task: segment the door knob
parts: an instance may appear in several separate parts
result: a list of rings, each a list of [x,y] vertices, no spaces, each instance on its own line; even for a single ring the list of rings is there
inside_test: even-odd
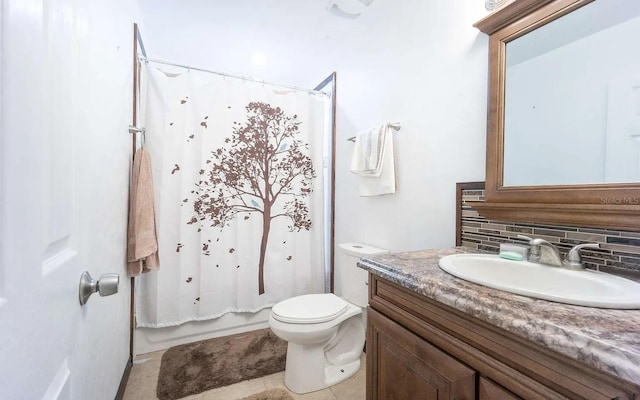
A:
[[[79,300],[81,305],[86,304],[89,298],[93,293],[98,292],[102,296],[108,296],[118,292],[119,278],[119,274],[115,273],[108,273],[102,274],[98,280],[94,280],[88,272],[84,271],[81,275],[79,287]]]

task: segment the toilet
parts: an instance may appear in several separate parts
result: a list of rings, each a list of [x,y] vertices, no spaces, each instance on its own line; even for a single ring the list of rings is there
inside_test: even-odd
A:
[[[368,273],[355,265],[359,258],[363,256],[388,253],[388,250],[357,243],[338,244],[341,251],[336,256],[336,290],[342,297],[330,293],[302,295],[284,300],[273,306],[269,319],[269,325],[274,334],[288,342],[285,372],[285,385],[293,392],[301,394],[323,389],[336,384],[354,375],[360,368],[360,358],[365,342],[365,310],[368,299]]]

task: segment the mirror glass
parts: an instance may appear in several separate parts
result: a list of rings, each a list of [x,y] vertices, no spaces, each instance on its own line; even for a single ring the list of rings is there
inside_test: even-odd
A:
[[[503,186],[524,186],[640,182],[640,0],[596,0],[506,44],[506,53]]]

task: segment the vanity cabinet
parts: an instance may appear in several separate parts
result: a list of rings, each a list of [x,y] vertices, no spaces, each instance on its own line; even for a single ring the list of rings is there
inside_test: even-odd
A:
[[[500,386],[485,378],[481,377],[478,384],[479,394],[478,399],[481,400],[522,400],[521,398],[509,392]]]
[[[640,386],[601,372],[561,354],[554,352],[429,298],[415,293],[383,278],[370,273],[370,284],[367,338],[367,400],[452,399],[460,400],[561,399],[584,399],[593,400],[616,399],[640,399]]]
[[[428,400],[475,400],[475,390],[476,372],[391,320],[371,309],[368,314],[370,335],[369,339],[372,360],[371,367],[376,385],[372,386],[368,399],[376,399],[413,400],[417,398]]]

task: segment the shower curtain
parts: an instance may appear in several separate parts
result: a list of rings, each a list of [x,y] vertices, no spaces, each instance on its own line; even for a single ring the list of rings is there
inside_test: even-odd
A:
[[[203,72],[148,63],[143,70],[142,122],[146,128],[146,147],[152,156],[161,270],[140,276],[136,285],[136,319],[138,327],[162,327],[178,325],[186,322],[217,318],[229,312],[256,312],[286,298],[302,294],[322,292],[324,287],[323,190],[323,155],[324,115],[326,96]]]

